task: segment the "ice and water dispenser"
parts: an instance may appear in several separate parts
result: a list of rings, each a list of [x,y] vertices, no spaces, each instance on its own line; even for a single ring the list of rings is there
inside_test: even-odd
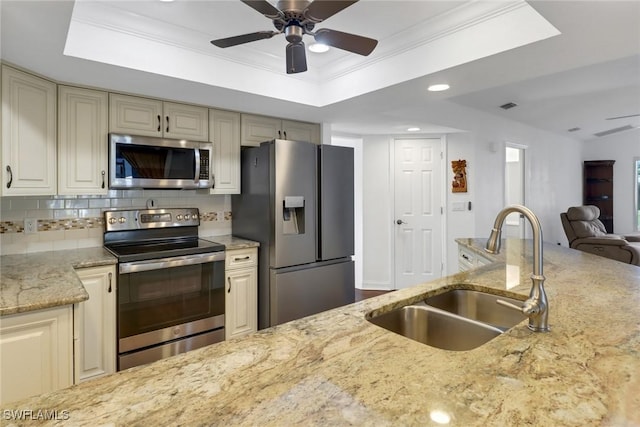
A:
[[[305,234],[305,201],[303,196],[286,196],[283,202],[283,234]]]

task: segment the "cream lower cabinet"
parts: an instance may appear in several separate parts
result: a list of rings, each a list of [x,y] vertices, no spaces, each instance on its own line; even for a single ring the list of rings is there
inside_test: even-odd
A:
[[[458,249],[459,271],[465,271],[485,265],[492,263],[493,261],[463,246],[458,245]]]
[[[321,132],[319,124],[286,120],[271,117],[242,114],[241,145],[246,146],[259,146],[261,142],[277,139],[285,139],[310,142],[317,144],[321,144]]]
[[[89,295],[89,299],[74,306],[74,382],[79,383],[94,378],[116,372],[116,279],[114,266],[98,267],[77,269],[76,271]]]
[[[225,339],[242,336],[257,330],[257,248],[226,250],[225,270],[226,274],[225,311]]]
[[[0,404],[57,390],[69,386],[73,383],[73,349],[72,344],[73,322],[72,305],[58,307],[0,317]]]

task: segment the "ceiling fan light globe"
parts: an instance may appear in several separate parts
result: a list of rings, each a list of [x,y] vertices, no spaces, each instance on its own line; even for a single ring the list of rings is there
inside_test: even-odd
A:
[[[327,52],[330,48],[330,47],[324,44],[320,43],[314,43],[309,46],[309,50],[312,52],[317,53],[322,53]]]

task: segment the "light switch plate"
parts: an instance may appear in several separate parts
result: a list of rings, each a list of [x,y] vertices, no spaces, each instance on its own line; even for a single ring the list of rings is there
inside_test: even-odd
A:
[[[32,234],[37,232],[37,219],[33,218],[25,218],[24,221],[24,233],[27,234]]]
[[[466,202],[453,202],[452,205],[452,211],[465,211],[466,209]]]

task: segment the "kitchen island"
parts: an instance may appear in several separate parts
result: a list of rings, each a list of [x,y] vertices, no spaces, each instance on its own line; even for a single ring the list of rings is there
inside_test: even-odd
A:
[[[640,268],[584,253],[551,245],[544,245],[545,286],[549,300],[551,333],[531,333],[524,322],[478,348],[461,352],[446,351],[418,343],[371,324],[365,318],[454,288],[478,289],[522,299],[530,292],[531,242],[508,240],[492,264],[270,328],[242,338],[230,340],[51,393],[3,406],[3,423],[22,425],[306,425],[442,425],[433,420],[461,426],[503,426],[530,425],[577,426],[595,425],[624,426],[640,424]],[[485,244],[483,239],[462,239],[457,242],[476,250]],[[43,422],[38,411],[47,411],[59,419]],[[27,420],[13,419],[22,414]]]

